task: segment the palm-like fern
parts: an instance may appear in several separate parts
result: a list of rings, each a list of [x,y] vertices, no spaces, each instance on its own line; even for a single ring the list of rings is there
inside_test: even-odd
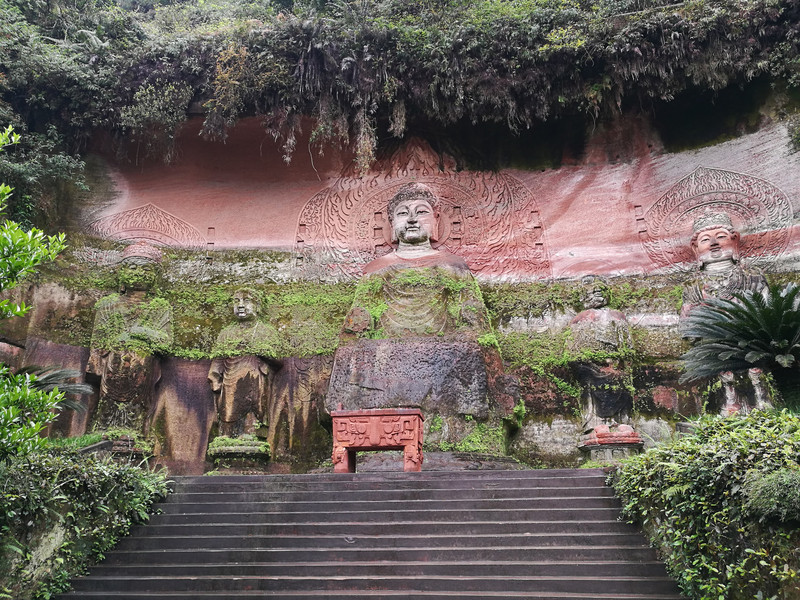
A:
[[[17,374],[29,374],[35,376],[30,383],[32,388],[48,392],[56,388],[65,394],[79,396],[92,394],[94,390],[91,385],[78,381],[82,377],[82,372],[72,369],[66,369],[51,367],[28,366],[19,370]],[[83,404],[66,395],[59,403],[59,408],[73,410],[81,412],[87,409]]]
[[[683,330],[683,336],[700,339],[683,357],[685,372],[681,381],[691,381],[714,376],[723,371],[733,371],[756,367],[771,371],[776,384],[786,404],[793,408],[800,408],[800,388],[797,384],[800,373],[800,286],[789,284],[784,288],[769,286],[760,293],[746,292],[737,294],[731,299],[708,299],[704,305],[694,308],[686,319]]]

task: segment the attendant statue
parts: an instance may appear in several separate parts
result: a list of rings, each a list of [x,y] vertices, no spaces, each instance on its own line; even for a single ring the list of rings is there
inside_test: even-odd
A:
[[[693,308],[709,298],[717,298],[730,299],[736,293],[748,291],[757,292],[762,290],[767,284],[763,274],[745,267],[740,260],[740,235],[733,226],[730,217],[724,213],[708,213],[695,220],[690,244],[697,261],[697,268],[694,279],[684,291],[681,316],[685,318]]]
[[[256,421],[266,426],[269,413],[268,405],[274,371],[281,365],[276,358],[280,352],[279,334],[275,328],[258,320],[258,293],[250,288],[241,288],[234,293],[233,313],[237,321],[223,329],[216,340],[213,351],[214,357],[208,375],[212,389],[215,393],[220,436],[237,437],[245,433],[254,434]]]
[[[490,351],[477,343],[480,336],[491,332],[486,309],[476,282],[463,259],[434,247],[438,233],[437,198],[428,186],[416,182],[402,186],[388,203],[388,213],[396,249],[366,265],[350,311],[346,317],[334,363],[326,406],[331,411],[340,403],[348,410],[372,408],[415,407],[445,415],[469,415],[484,419],[488,414],[488,383],[484,355]]]
[[[160,250],[145,243],[135,243],[124,249],[118,274],[120,293],[101,298],[96,305],[96,316],[92,336],[90,357],[86,369],[87,373],[99,379],[100,392],[94,421],[101,429],[115,426],[131,428],[140,431],[145,431],[154,404],[155,388],[161,377],[159,356],[167,352],[172,343],[172,315],[169,303],[162,298],[147,296],[159,275],[162,256]]]
[[[740,259],[740,233],[733,227],[730,217],[724,213],[707,213],[694,221],[691,247],[697,260],[697,269],[694,279],[684,291],[681,318],[686,318],[694,308],[710,298],[731,299],[736,293],[747,292],[761,292],[767,285],[765,277],[759,272],[742,265]],[[737,375],[731,372],[720,373],[720,379],[724,393],[724,401],[721,414],[728,415],[749,410],[747,402],[738,392],[736,383]],[[750,369],[748,375],[754,390],[756,406],[761,409],[769,406],[760,369]]]

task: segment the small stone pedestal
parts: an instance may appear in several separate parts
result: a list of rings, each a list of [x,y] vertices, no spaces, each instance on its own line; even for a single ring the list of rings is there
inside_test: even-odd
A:
[[[420,472],[423,459],[422,449],[423,437],[423,415],[419,409],[399,409],[345,410],[332,411],[333,429],[333,460],[335,473],[354,473],[356,469],[356,451],[404,450],[404,472]]]
[[[640,452],[644,444],[638,433],[631,426],[619,424],[621,425],[598,425],[588,435],[584,436],[578,446],[580,450],[588,455],[590,460],[601,463],[613,463],[619,460]]]
[[[253,474],[266,472],[268,467],[270,454],[263,440],[247,434],[239,438],[233,439],[229,445],[212,444],[207,451],[207,458],[212,460],[216,468],[227,473],[234,473]]]

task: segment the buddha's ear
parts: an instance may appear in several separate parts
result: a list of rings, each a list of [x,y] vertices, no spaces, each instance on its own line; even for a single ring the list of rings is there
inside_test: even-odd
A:
[[[738,262],[740,258],[739,250],[740,250],[741,237],[738,231],[730,231],[731,238],[735,243],[734,248],[732,254],[732,259],[736,262]]]
[[[432,233],[430,238],[430,242],[437,242],[442,237],[443,229],[443,224],[440,213],[437,208],[433,208],[434,225],[432,228]]]

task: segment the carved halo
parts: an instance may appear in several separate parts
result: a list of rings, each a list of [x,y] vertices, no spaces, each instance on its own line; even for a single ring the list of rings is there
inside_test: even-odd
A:
[[[175,246],[201,249],[205,246],[206,240],[196,228],[172,214],[152,204],[152,202],[142,206],[110,215],[93,222],[89,226],[89,230],[94,234],[104,238],[132,242],[144,241],[157,245]]]
[[[523,184],[508,174],[458,171],[451,165],[440,168],[440,158],[424,142],[413,140],[393,155],[377,164],[372,172],[363,178],[347,171],[332,185],[309,200],[301,212],[297,230],[297,254],[307,259],[308,265],[320,265],[328,272],[337,272],[347,278],[360,277],[363,264],[392,251],[391,226],[386,213],[388,203],[400,187],[411,182],[425,183],[438,196],[439,232],[434,246],[462,256],[475,274],[494,279],[527,277],[544,278],[551,276],[543,231],[533,197]]]
[[[742,236],[740,256],[762,267],[778,258],[787,247],[792,219],[792,208],[788,197],[778,188],[766,181],[752,176],[724,170],[700,167],[677,183],[648,210],[644,217],[646,231],[643,236],[643,245],[653,263],[659,267],[672,267],[682,270],[691,270],[694,266],[694,258],[689,244],[694,221],[706,214],[723,212],[729,216],[734,227]]]

